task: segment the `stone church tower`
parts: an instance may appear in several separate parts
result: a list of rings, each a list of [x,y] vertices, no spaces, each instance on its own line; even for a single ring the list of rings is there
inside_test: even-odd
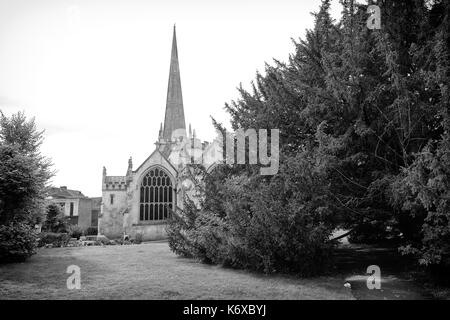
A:
[[[159,135],[155,149],[145,161],[138,168],[133,169],[132,159],[130,158],[125,176],[108,176],[105,168],[103,168],[102,183],[102,208],[98,225],[98,233],[111,238],[116,238],[126,234],[133,238],[137,233],[142,234],[144,240],[151,240],[164,239],[166,235],[165,229],[172,210],[181,210],[183,206],[183,201],[186,183],[181,180],[182,172],[188,168],[190,163],[202,163],[207,170],[214,165],[214,161],[209,161],[220,153],[221,147],[216,140],[211,143],[201,142],[189,126],[189,135],[187,135],[182,95],[175,25],[174,28],[164,124],[160,128]]]

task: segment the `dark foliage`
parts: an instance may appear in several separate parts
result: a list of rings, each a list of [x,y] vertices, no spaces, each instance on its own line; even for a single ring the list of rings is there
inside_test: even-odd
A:
[[[50,232],[59,233],[68,231],[68,219],[64,215],[60,208],[58,204],[50,204],[47,208],[46,218],[43,224],[42,229],[43,231]]]
[[[420,264],[441,270],[449,270],[450,262],[450,161],[449,56],[450,48],[449,1],[377,1],[381,9],[382,30],[369,30],[366,25],[368,5],[342,0],[343,9],[340,21],[334,22],[329,15],[330,1],[323,0],[320,10],[315,15],[315,27],[307,31],[305,38],[295,43],[295,51],[285,63],[275,60],[273,65],[266,65],[265,74],[258,73],[250,91],[239,88],[240,98],[225,105],[232,118],[233,129],[280,129],[280,172],[273,177],[261,177],[254,166],[219,168],[205,180],[204,199],[199,208],[187,205],[184,214],[174,219],[171,247],[177,252],[211,262],[267,271],[291,271],[307,275],[325,270],[332,243],[328,242],[331,231],[339,227],[355,231],[350,238],[358,242],[394,241],[403,253],[415,256]]]
[[[80,239],[80,238],[84,233],[84,232],[83,228],[77,225],[69,225],[68,228],[68,233],[72,239],[73,238]]]
[[[42,222],[45,211],[45,206],[44,202],[47,183],[53,174],[50,170],[51,163],[48,159],[39,154],[39,149],[43,139],[43,133],[38,131],[33,119],[27,121],[23,113],[17,113],[8,118],[0,112],[0,224],[5,224],[15,220],[28,221],[31,225]]]
[[[0,218],[1,238],[0,245],[0,260],[5,261],[23,260],[35,252],[36,240],[34,225],[42,222],[45,214],[45,195],[47,183],[52,175],[50,161],[38,152],[43,139],[43,133],[38,131],[33,119],[27,121],[23,113],[18,113],[7,118],[0,110]]]
[[[52,246],[57,247],[66,246],[68,242],[70,239],[70,235],[67,233],[42,232],[41,232],[39,235],[39,246],[43,246],[51,244]]]
[[[11,223],[7,225],[0,225],[0,263],[7,262],[18,262],[23,261],[35,253],[37,241],[37,233],[32,227],[23,223],[17,222],[15,223]]]
[[[84,235],[90,236],[88,235],[97,235],[98,233],[97,227],[89,227],[85,229]]]

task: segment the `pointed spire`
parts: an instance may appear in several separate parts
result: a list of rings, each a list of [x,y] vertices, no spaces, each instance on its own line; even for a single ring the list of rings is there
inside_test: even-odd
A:
[[[177,137],[182,136],[186,137],[186,129],[182,96],[180,74],[178,56],[176,34],[176,29],[174,24],[170,68],[165,115],[163,135],[163,138],[170,142],[173,132],[177,129]]]
[[[191,124],[189,124],[189,137],[190,139],[192,135]]]
[[[161,122],[158,136],[159,140],[163,139],[163,129],[162,124]]]

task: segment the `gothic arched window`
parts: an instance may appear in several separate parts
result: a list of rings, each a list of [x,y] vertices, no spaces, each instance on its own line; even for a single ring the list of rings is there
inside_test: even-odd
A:
[[[170,214],[169,208],[173,210],[173,188],[171,179],[162,169],[154,168],[147,173],[142,179],[140,189],[140,221],[159,221],[166,220]]]

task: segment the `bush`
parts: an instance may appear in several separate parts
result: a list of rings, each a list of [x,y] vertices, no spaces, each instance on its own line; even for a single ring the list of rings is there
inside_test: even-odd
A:
[[[386,243],[390,236],[391,236],[391,232],[387,229],[385,223],[376,221],[377,222],[363,224],[359,225],[357,229],[349,235],[348,239],[350,243],[357,244],[379,244]]]
[[[138,244],[142,243],[143,239],[143,233],[136,233],[135,237],[134,238],[133,243]]]
[[[180,214],[173,214],[167,229],[170,249],[180,255],[197,258],[204,262],[260,271],[267,273],[280,272],[294,273],[303,276],[311,276],[325,272],[331,263],[331,255],[334,244],[328,240],[335,226],[328,217],[332,216],[333,210],[320,183],[323,171],[303,155],[296,158],[288,159],[278,175],[269,179],[259,176],[252,176],[245,173],[233,173],[228,177],[215,177],[210,181],[206,180],[206,186],[196,181],[196,191],[211,190],[209,183],[215,183],[214,193],[206,193],[205,200],[198,207],[187,195],[184,201],[184,211]]]
[[[77,225],[70,225],[68,228],[68,233],[71,238],[74,238],[79,239],[83,234],[83,228]]]
[[[54,246],[55,247],[66,246],[70,238],[69,234],[65,233],[64,233],[43,232],[39,235],[39,246],[44,246],[50,244]]]
[[[128,240],[125,240],[121,238],[116,238],[118,239],[113,240],[115,244],[120,245],[128,245],[132,244],[132,242]]]
[[[248,179],[245,175],[230,179],[225,183],[230,198],[226,201],[226,227],[221,227],[224,231],[215,232],[216,235],[224,234],[224,241],[215,241],[219,246],[216,251],[225,253],[224,262],[235,267],[258,270],[266,273],[279,272],[295,273],[301,276],[312,276],[325,272],[330,265],[333,246],[328,240],[333,227],[322,222],[325,217],[331,215],[331,211],[320,197],[321,192],[314,183],[308,183],[308,176],[302,176],[298,174],[300,167],[308,165],[298,159],[295,164],[291,163],[277,176],[266,182],[259,177]],[[320,180],[320,175],[316,175],[311,181]],[[226,251],[221,248],[222,244],[226,244]]]
[[[193,242],[188,235],[190,231],[194,229],[195,225],[195,220],[197,217],[198,213],[194,206],[192,206],[192,203],[187,197],[184,202],[185,211],[180,214],[177,212],[171,212],[171,217],[166,228],[166,232],[168,236],[169,243],[169,248],[176,254],[180,255],[184,257],[190,258],[194,257]]]
[[[69,226],[67,217],[65,217],[58,204],[53,203],[49,205],[48,204],[46,218],[42,227],[42,231],[50,232],[59,233],[68,231]]]
[[[97,235],[98,233],[97,227],[89,227],[85,229],[84,235],[90,236],[88,235]]]
[[[166,228],[166,232],[168,237],[168,241],[169,247],[175,254],[188,258],[193,258],[192,254],[188,247],[188,242],[183,231],[184,231],[182,227],[174,214],[172,216],[168,223]]]
[[[228,240],[229,233],[226,232],[227,225],[224,220],[211,212],[200,211],[193,230],[191,234],[193,245],[191,249],[196,257],[206,263],[221,264],[230,264],[229,248],[230,244]]]
[[[22,223],[12,223],[8,225],[0,225],[0,262],[11,262],[22,261],[34,254],[37,246],[37,234],[33,227]]]
[[[102,235],[98,236],[97,237],[97,242],[102,245],[108,245],[112,244],[112,241],[107,238],[106,236]]]

